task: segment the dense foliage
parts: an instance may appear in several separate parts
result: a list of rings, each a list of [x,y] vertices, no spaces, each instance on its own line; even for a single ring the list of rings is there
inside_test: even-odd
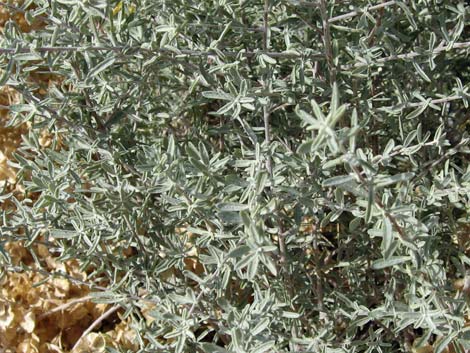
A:
[[[15,8],[29,21],[41,21],[44,25],[25,34],[13,20],[6,23],[1,45],[2,83],[22,94],[22,103],[11,107],[12,125],[29,121],[32,127],[15,156],[19,180],[27,196],[18,200],[7,194],[16,206],[3,212],[1,242],[23,239],[32,253],[37,239],[50,243],[60,260],[79,259],[96,300],[125,308],[121,316],[131,316],[142,352],[391,352],[416,350],[434,343],[435,351],[470,349],[470,338],[465,328],[467,286],[451,286],[470,266],[469,207],[470,183],[468,121],[470,35],[467,3],[462,1],[440,0],[381,1],[225,0],[127,0],[123,1],[31,0]],[[37,139],[44,127],[55,136],[50,148],[43,148]],[[55,77],[50,87],[41,87],[31,76],[44,74]],[[1,263],[5,271],[19,270],[2,251]],[[151,305],[148,316],[141,311]]]

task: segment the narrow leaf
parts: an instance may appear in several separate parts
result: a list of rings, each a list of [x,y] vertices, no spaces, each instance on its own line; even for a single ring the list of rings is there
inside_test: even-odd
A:
[[[383,259],[377,260],[373,262],[371,267],[376,270],[394,266],[411,260],[411,256],[393,256],[388,259]]]
[[[339,185],[347,183],[354,180],[354,177],[351,175],[343,175],[339,176],[335,176],[327,179],[323,181],[322,185],[323,187],[327,187]]]
[[[99,63],[99,64],[89,71],[88,76],[88,78],[91,78],[97,76],[97,75],[105,70],[112,65],[113,65],[116,59],[115,57],[111,57],[109,58],[108,58]]]

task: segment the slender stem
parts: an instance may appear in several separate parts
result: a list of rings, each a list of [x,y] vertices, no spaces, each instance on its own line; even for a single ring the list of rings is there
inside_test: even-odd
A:
[[[323,40],[325,49],[325,53],[327,62],[329,68],[330,84],[332,87],[336,79],[336,68],[334,65],[334,61],[331,40],[331,35],[328,20],[327,4],[326,0],[320,0],[320,8],[322,20],[323,34]]]
[[[362,10],[357,10],[341,15],[333,17],[328,20],[329,23],[337,22],[346,19],[354,17],[360,15],[365,12],[369,11],[382,9],[386,7],[391,6],[396,4],[396,1],[392,0],[394,1],[389,1],[376,5],[368,7]]]
[[[75,304],[92,300],[93,296],[84,296],[86,297],[82,297],[74,299],[73,299],[50,310],[49,311],[42,314],[38,317],[38,320],[41,320],[46,317],[52,314],[63,310]]]
[[[263,106],[263,115],[265,135],[265,143],[268,150],[267,158],[266,163],[266,168],[272,180],[273,179],[272,162],[271,157],[269,154],[269,148],[271,141],[270,115],[270,101],[268,100],[267,104]],[[266,53],[269,50],[270,44],[269,14],[270,4],[270,0],[265,0],[264,3],[263,23],[264,27],[263,38],[263,49]],[[264,82],[264,89],[267,90],[269,89],[269,72],[265,75]]]
[[[355,17],[364,13],[364,12],[377,10],[383,8],[397,4],[395,0],[391,0],[381,4],[366,7],[363,9],[359,9],[340,15],[331,18],[327,21],[330,23],[336,22]],[[321,5],[321,1],[317,1],[311,2],[313,1],[298,0],[294,0],[289,4],[295,5],[299,7],[305,7],[316,8]]]
[[[74,277],[65,272],[61,271],[50,272],[46,270],[38,268],[34,268],[30,266],[3,266],[1,267],[7,271],[19,273],[27,272],[27,271],[31,272],[38,273],[51,279],[58,276],[59,277],[65,278],[71,282],[75,284],[86,286],[92,289],[103,291],[107,291],[108,288],[96,285],[92,283],[87,282]]]
[[[376,22],[373,28],[369,34],[368,36],[369,38],[368,43],[369,47],[372,47],[373,46],[375,41],[376,35],[377,30],[379,29],[382,23],[382,19],[384,14],[385,7],[381,7],[383,8],[380,8],[379,13],[376,19]]]
[[[409,240],[404,230],[398,222],[396,218],[387,210],[385,206],[382,202],[378,195],[374,195],[374,202],[384,213],[385,217],[387,217],[391,223],[393,228],[396,230],[400,238],[405,241]],[[355,166],[351,166],[353,170],[358,177],[364,187],[369,191],[369,183],[366,179],[362,174],[360,169]],[[347,151],[342,151],[345,152]]]
[[[432,54],[438,54],[444,51],[447,51],[447,48],[443,46],[439,46],[431,52],[411,52],[403,54],[393,55],[388,56],[383,58],[380,58],[375,61],[369,63],[365,62],[358,62],[352,65],[341,66],[341,69],[351,69],[355,67],[363,67],[371,65],[383,64],[391,61],[400,60],[412,59],[421,56]],[[470,42],[457,42],[459,43],[454,43],[451,49],[464,49],[470,47]]]
[[[172,54],[178,56],[187,56],[204,57],[217,56],[217,53],[213,51],[203,51],[184,49],[171,50],[163,48],[157,49],[146,49],[138,47],[132,47],[116,46],[112,47],[106,46],[61,47],[56,46],[54,47],[40,47],[32,49],[26,47],[17,49],[13,48],[0,48],[0,54],[8,54],[29,53],[36,52],[40,53],[55,52],[69,52],[92,51],[112,51],[119,52],[127,50],[132,51],[138,51],[145,52],[149,54]],[[260,54],[264,54],[276,59],[297,59],[302,57],[314,60],[320,60],[325,59],[325,53],[318,53],[308,54],[300,52],[283,52],[259,51],[250,50],[241,52],[227,51],[221,51],[222,54],[228,57],[235,57],[240,56],[250,58]],[[420,52],[412,52],[396,55],[392,55],[369,62],[358,62],[354,64],[341,66],[342,71],[354,68],[386,63],[390,61],[406,59],[412,59],[416,57],[432,54],[438,54],[448,49],[440,46],[430,52],[426,51]],[[468,42],[458,42],[453,44],[451,49],[465,49],[470,47],[470,41]]]
[[[186,56],[203,57],[218,56],[217,52],[211,50],[205,51],[185,49],[177,49],[171,50],[163,48],[155,49],[147,49],[139,47],[111,46],[70,46],[66,47],[60,46],[54,46],[52,47],[39,47],[32,49],[28,47],[14,48],[0,48],[0,54],[9,54],[30,53],[35,52],[39,53],[60,52],[81,52],[104,51],[109,51],[120,52],[124,51],[135,52],[144,52],[150,54],[171,54],[179,56]],[[273,58],[286,59],[295,59],[305,56],[305,53],[289,52],[275,52],[255,50],[242,51],[238,52],[234,51],[225,51],[221,50],[219,52],[228,57],[235,57],[239,56],[246,57],[253,57],[260,54],[264,54]],[[308,57],[314,59],[319,59],[323,58],[323,55],[319,53],[315,54],[308,54]]]
[[[100,325],[102,321],[103,321],[110,316],[120,308],[120,306],[119,305],[115,305],[109,309],[99,317],[84,331],[82,335],[77,341],[72,349],[72,352],[77,347],[84,337],[85,337],[91,332],[98,326]]]
[[[270,42],[270,38],[269,17],[269,13],[270,5],[269,0],[265,0],[264,2],[263,23],[263,49],[264,51],[268,51]]]
[[[464,146],[469,142],[469,138],[465,138],[460,141],[455,147],[449,150],[437,160],[428,162],[423,166],[421,167],[422,171],[414,178],[418,178],[418,179],[422,177],[432,170],[435,166],[440,165],[441,165],[448,159],[453,155],[458,152],[459,149]]]

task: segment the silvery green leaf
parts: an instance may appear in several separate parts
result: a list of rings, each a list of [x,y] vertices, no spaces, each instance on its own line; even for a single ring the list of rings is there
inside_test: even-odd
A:
[[[447,348],[452,341],[457,335],[456,331],[455,333],[450,334],[446,337],[440,338],[436,343],[434,346],[434,353],[440,353],[447,349]]]
[[[258,255],[254,255],[252,258],[252,260],[248,263],[247,272],[247,276],[249,280],[253,280],[258,273],[259,267],[259,262],[260,260]]]
[[[231,202],[224,202],[217,204],[217,208],[221,211],[226,212],[231,212],[247,210],[249,207],[248,205]]]
[[[406,173],[401,173],[390,176],[377,177],[374,181],[374,185],[376,188],[380,188],[394,184],[398,182],[404,182],[408,181],[414,177],[416,173],[410,172],[404,172]]]
[[[319,122],[323,122],[327,119],[326,118],[322,111],[320,107],[315,100],[311,100],[310,102],[315,116],[319,121]]]
[[[302,154],[307,154],[311,152],[314,142],[314,140],[310,140],[312,139],[305,141],[299,145],[298,150],[297,148],[297,153]]]
[[[419,116],[420,115],[427,109],[428,105],[427,104],[423,104],[421,105],[415,109],[410,113],[406,116],[406,119],[413,119]]]
[[[276,60],[268,55],[264,54],[261,54],[260,56],[264,62],[265,62],[271,65],[275,65],[277,63]]]
[[[239,212],[234,212],[222,211],[217,213],[218,217],[225,223],[232,224],[240,224],[242,223],[242,219]]]
[[[229,353],[229,351],[228,351],[224,348],[212,343],[203,342],[201,345],[202,348],[205,353]]]
[[[383,269],[388,267],[392,267],[409,261],[411,260],[411,256],[392,256],[387,259],[385,259],[377,260],[373,262],[371,267],[376,270]]]
[[[421,76],[421,78],[427,82],[431,82],[430,78],[427,75],[417,62],[414,59],[413,64],[414,68],[415,68],[417,73]]]
[[[268,268],[271,274],[275,277],[277,276],[278,272],[276,264],[272,258],[268,255],[264,254],[261,254],[260,257],[261,262]]]
[[[228,255],[228,257],[238,258],[248,254],[250,251],[251,253],[251,249],[250,247],[246,245],[241,245],[243,246],[240,246],[231,251]]]
[[[388,217],[385,216],[383,220],[384,226],[383,231],[382,252],[383,254],[388,253],[390,248],[391,248],[393,241],[393,230],[391,222]]]
[[[350,182],[354,180],[354,176],[350,175],[343,175],[339,176],[335,176],[327,179],[323,181],[322,186],[324,187],[328,187],[340,185]]]
[[[253,353],[263,353],[268,351],[274,347],[275,345],[275,340],[271,340],[260,344],[255,347],[250,351]]]
[[[230,101],[234,98],[232,96],[222,91],[204,91],[206,92],[202,92],[202,94],[205,98],[212,99],[226,100]]]
[[[76,231],[72,231],[59,229],[53,229],[51,230],[50,231],[50,235],[55,238],[62,239],[69,239],[77,237],[78,235]]]
[[[330,128],[334,128],[339,120],[340,120],[346,111],[346,105],[345,105],[340,106],[340,107],[330,114],[327,120],[327,123]]]
[[[375,188],[373,184],[369,184],[368,189],[367,208],[366,206],[365,223],[368,224],[371,220],[372,216],[372,212],[375,205]]]
[[[309,114],[303,110],[299,109],[296,109],[296,114],[309,125],[318,128],[320,128],[322,125],[315,119]]]
[[[29,53],[18,53],[13,55],[13,60],[18,61],[37,61],[42,60],[42,58],[39,54],[31,52]]]
[[[0,86],[4,86],[5,84],[8,80],[11,73],[13,67],[14,61],[13,59],[10,59],[5,69],[1,70],[3,71],[0,78]]]
[[[96,76],[105,70],[109,67],[113,65],[116,60],[116,57],[112,56],[108,58],[107,58],[102,61],[97,65],[91,69],[88,73],[88,78],[91,78]]]
[[[295,312],[283,311],[282,313],[282,317],[288,318],[291,319],[297,319],[301,317],[301,314]]]
[[[261,333],[269,327],[270,323],[270,319],[269,318],[265,318],[261,320],[257,323],[257,325],[253,328],[252,332],[253,336],[255,336]]]

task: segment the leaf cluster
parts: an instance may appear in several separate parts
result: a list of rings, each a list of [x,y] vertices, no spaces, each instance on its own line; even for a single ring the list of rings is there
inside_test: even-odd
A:
[[[407,352],[433,343],[439,353],[450,343],[460,352],[470,347],[465,321],[465,293],[453,290],[452,281],[464,276],[470,264],[468,234],[470,182],[468,121],[470,33],[468,29],[468,5],[462,1],[417,0],[370,3],[362,1],[236,0],[152,0],[119,1],[31,0],[21,6],[27,21],[41,16],[46,26],[24,34],[13,20],[7,21],[1,41],[1,82],[22,94],[22,102],[11,107],[12,125],[28,122],[32,125],[11,163],[26,191],[23,200],[14,198],[15,209],[3,212],[1,241],[22,238],[30,248],[44,231],[59,250],[58,260],[78,259],[88,274],[87,282],[96,294],[96,301],[120,305],[134,322],[142,352]],[[38,140],[40,130],[46,128],[56,137],[50,148],[43,148]],[[43,72],[54,77],[44,92],[30,75]],[[9,256],[3,251],[2,264],[8,270]]]

